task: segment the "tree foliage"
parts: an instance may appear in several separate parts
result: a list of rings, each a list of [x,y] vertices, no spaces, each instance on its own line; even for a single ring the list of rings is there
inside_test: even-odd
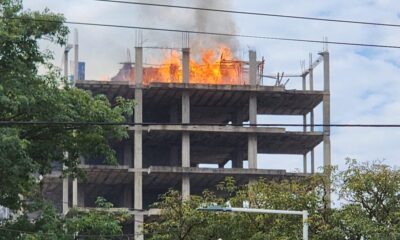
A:
[[[92,97],[90,93],[82,90],[70,87],[60,75],[60,71],[51,64],[53,55],[50,51],[40,49],[38,41],[46,41],[62,45],[66,43],[68,28],[63,25],[64,19],[63,15],[51,13],[47,8],[43,12],[23,10],[22,1],[18,0],[1,0],[0,6],[0,121],[11,122],[125,122],[124,115],[131,113],[133,104],[120,99],[112,106],[105,96]],[[18,125],[0,126],[0,205],[15,209],[20,209],[22,196],[26,195],[37,182],[36,176],[46,174],[50,172],[54,163],[66,166],[68,170],[65,174],[78,174],[79,156],[102,156],[109,163],[116,163],[114,151],[109,147],[108,140],[113,138],[118,139],[127,137],[127,132],[124,127],[118,126],[74,125],[70,124],[54,125]]]
[[[360,163],[349,159],[347,169],[341,172],[335,171],[329,178],[324,175],[316,175],[309,178],[275,182],[262,179],[254,183],[239,187],[235,184],[233,179],[228,179],[218,186],[218,194],[226,197],[218,197],[210,191],[205,191],[202,196],[195,196],[189,201],[182,201],[179,192],[172,190],[163,196],[155,206],[163,209],[162,217],[147,225],[147,233],[150,239],[157,240],[228,239],[232,240],[247,239],[257,240],[266,239],[302,239],[302,221],[300,216],[257,214],[200,212],[195,208],[212,204],[242,207],[243,203],[253,208],[292,210],[307,210],[309,214],[309,225],[310,239],[322,240],[327,239],[352,239],[356,240],[367,239],[400,239],[400,171],[378,163]],[[338,195],[341,205],[331,209],[327,207],[325,195],[328,191],[326,182],[332,182]]]
[[[41,201],[36,201],[32,204],[21,214],[14,220],[10,220],[2,224],[0,228],[0,240],[16,239],[21,240],[64,240],[87,239],[105,240],[114,239],[120,239],[123,235],[122,228],[122,224],[130,219],[126,212],[117,212],[112,213],[108,211],[113,205],[102,198],[98,198],[96,202],[98,209],[85,212],[78,211],[77,209],[72,209],[67,216],[63,216],[56,212],[53,206]]]

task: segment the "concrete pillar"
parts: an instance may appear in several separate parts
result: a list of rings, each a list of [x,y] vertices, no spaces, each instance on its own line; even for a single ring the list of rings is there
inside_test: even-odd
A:
[[[67,214],[67,213],[69,209],[69,179],[68,177],[64,177],[62,181],[63,186],[62,191],[62,212],[64,215]]]
[[[127,185],[124,187],[123,198],[123,207],[125,207],[131,209],[132,207],[132,187],[131,185]]]
[[[243,152],[239,150],[236,150],[233,155],[232,162],[232,168],[243,168]]]
[[[169,119],[170,123],[178,123],[178,104],[174,104],[176,105],[172,105],[169,110]]]
[[[76,28],[75,30],[75,35],[74,52],[74,77],[73,86],[75,86],[75,84],[78,79],[78,73],[79,55],[79,51],[78,36],[78,32]]]
[[[257,167],[257,135],[255,134],[249,134],[248,137],[248,163],[249,169],[256,169]],[[257,85],[257,69],[256,52],[254,51],[249,51],[249,80],[251,87],[256,87]],[[251,93],[249,99],[249,120],[251,125],[256,124],[257,124],[257,97],[255,93]]]
[[[313,65],[312,59],[312,55],[310,52],[309,63],[309,81],[310,91],[313,91],[314,89],[313,70],[312,63]],[[314,174],[315,170],[315,164],[314,153],[314,149],[312,149],[310,154],[311,166],[311,173]],[[313,132],[314,132],[314,110],[311,110],[310,115],[310,131]]]
[[[126,139],[124,143],[124,152],[123,165],[130,167],[132,166],[132,146],[131,141],[130,139]]]
[[[248,139],[248,165],[249,169],[257,169],[257,136],[254,134],[249,134]]]
[[[77,205],[79,207],[83,207],[81,208],[85,207],[85,186],[81,183],[79,186],[78,190],[78,194]]]
[[[142,136],[142,126],[139,124],[143,123],[143,95],[142,91],[143,79],[143,51],[142,47],[135,47],[135,95],[136,105],[134,111],[135,132],[134,133],[134,169],[140,169],[143,167]],[[136,171],[134,174],[134,210],[141,210],[143,207],[143,199],[142,172]],[[141,240],[144,238],[142,233],[143,221],[143,215],[135,215],[134,218],[135,240]]]
[[[331,166],[330,140],[330,85],[330,73],[329,58],[329,54],[328,52],[324,52],[320,54],[322,54],[324,63],[324,86],[323,107],[323,120],[324,128],[323,126],[324,138],[324,166],[329,167],[327,166]]]
[[[190,167],[190,133],[182,133],[182,167]],[[190,81],[190,52],[188,48],[185,48],[181,50],[183,55],[182,58],[182,69],[183,83],[187,85]],[[189,92],[182,92],[182,124],[186,124],[190,123],[190,97]],[[182,177],[182,194],[183,200],[188,200],[190,197],[190,180],[188,175],[184,174]]]
[[[243,162],[244,158],[242,148],[241,150],[238,146],[237,149],[233,152],[232,161],[232,168],[243,168]],[[243,124],[242,111],[241,112],[240,110],[235,112],[233,120],[233,124],[238,126]]]
[[[169,160],[170,160],[169,165],[171,166],[175,166],[175,167],[179,166],[179,150],[178,146],[172,146],[170,147]]]
[[[183,83],[185,83],[186,84],[190,82],[190,49],[188,48],[183,48],[182,51],[182,71]]]
[[[257,70],[258,66],[257,65],[257,61],[256,52],[251,50],[249,52],[249,82],[251,86],[256,86],[257,84]]]
[[[323,139],[323,162],[324,167],[331,167],[331,154],[330,131],[330,79],[329,52],[325,51],[320,54],[323,56],[324,78],[324,85],[323,108],[323,123],[324,125],[323,130],[324,134]],[[330,208],[331,206],[331,194],[329,190],[326,196],[327,207]],[[326,188],[330,189],[330,185]],[[330,174],[330,171],[327,173]]]
[[[307,153],[303,154],[303,173],[307,173]],[[307,114],[303,114],[303,132],[305,133],[307,130]],[[306,89],[306,77],[307,76],[303,75],[302,80],[302,90],[305,91]]]
[[[72,182],[72,207],[77,207],[78,205],[78,183],[77,178],[74,178]]]

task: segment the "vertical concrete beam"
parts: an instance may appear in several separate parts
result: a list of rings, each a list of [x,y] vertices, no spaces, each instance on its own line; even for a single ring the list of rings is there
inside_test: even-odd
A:
[[[312,55],[310,52],[309,63],[309,81],[310,91],[313,91],[314,89],[313,70],[312,63],[313,65],[312,59]],[[315,164],[314,149],[312,149],[310,154],[311,166],[311,173],[314,174],[315,172]],[[311,110],[310,115],[310,131],[313,132],[314,132],[314,110]]]
[[[72,207],[77,207],[78,205],[78,183],[77,178],[74,178],[72,182]]]
[[[134,133],[134,169],[141,169],[143,166],[142,135],[142,126],[139,124],[143,123],[143,95],[142,91],[143,79],[143,47],[135,47],[135,95],[136,105],[134,111],[135,132]],[[143,199],[142,172],[136,171],[134,175],[134,210],[141,210],[143,207]],[[142,233],[143,221],[143,215],[134,215],[134,224],[135,240],[141,240],[144,238]]]
[[[233,155],[232,162],[232,168],[243,168],[243,152],[239,150],[236,150]]]
[[[256,169],[257,167],[257,135],[255,134],[249,134],[248,137],[248,163],[249,169]],[[251,87],[256,87],[257,85],[257,67],[256,52],[254,51],[249,51],[249,75],[250,83]],[[251,93],[249,99],[249,120],[251,125],[256,124],[257,124],[257,97],[255,93]]]
[[[232,161],[232,168],[243,168],[243,162],[244,158],[243,153],[239,147],[233,152]],[[239,110],[235,112],[233,120],[233,124],[237,126],[242,125],[243,123],[242,112],[243,111]]]
[[[307,173],[307,153],[303,154],[303,173]],[[303,132],[306,132],[307,130],[307,114],[303,114]],[[305,91],[306,89],[306,77],[307,76],[303,75],[302,80],[302,90]]]
[[[178,104],[175,104],[171,106],[169,110],[169,119],[170,123],[178,123]]]
[[[63,182],[62,197],[62,211],[63,215],[67,214],[69,209],[69,179],[70,178],[67,177],[63,178]]]
[[[323,140],[324,144],[324,167],[331,167],[331,163],[330,130],[330,79],[329,52],[324,52],[320,54],[322,54],[324,63],[323,68],[324,66],[324,86],[323,107],[323,120],[324,128],[323,126],[324,138]]]
[[[78,35],[78,31],[79,30],[75,29],[75,35],[74,52],[74,78],[73,85],[75,85],[75,84],[78,79],[78,73],[79,55],[79,50]]]
[[[256,169],[257,167],[257,151],[258,153],[257,146],[257,135],[255,134],[249,134],[248,137],[248,154],[249,168],[253,168]],[[257,98],[255,94],[251,94],[250,96],[249,103],[249,114],[250,124],[253,125],[257,124]]]
[[[182,48],[182,69],[183,83],[187,85],[190,81],[190,52],[188,48]],[[182,133],[182,167],[190,167],[190,133]],[[182,92],[182,124],[186,124],[190,123],[190,97],[189,92]],[[190,197],[190,180],[188,175],[182,175],[182,194],[183,200],[188,200]]]
[[[257,169],[257,136],[254,134],[249,134],[248,139],[248,165],[249,169]]]
[[[190,49],[188,48],[183,48],[182,51],[182,71],[183,83],[185,83],[186,84],[190,82]]]
[[[130,139],[126,139],[124,143],[124,154],[123,165],[130,167],[132,166],[132,146],[131,141]]]
[[[251,50],[249,52],[249,82],[251,86],[256,86],[257,84],[257,70],[258,66],[257,65],[257,61],[256,52]]]
[[[169,165],[171,166],[175,166],[175,167],[179,166],[179,150],[178,146],[174,145],[173,145],[171,146],[170,147],[170,151],[169,158],[170,162]],[[178,105],[176,104],[174,105],[172,105],[169,110],[169,119],[170,123],[178,123]]]
[[[323,108],[323,123],[324,125],[323,130],[324,134],[323,139],[323,153],[324,167],[327,168],[331,167],[331,154],[330,131],[330,76],[330,71],[329,52],[326,51],[321,53],[322,57],[323,55],[324,85]],[[329,185],[325,188],[329,189],[325,199],[328,208],[332,207],[331,206],[331,195],[330,190],[331,186]],[[329,170],[326,174],[330,174]]]
[[[130,185],[126,185],[125,187],[124,185],[123,198],[123,207],[125,207],[131,209],[132,207],[132,186]]]
[[[77,203],[78,207],[85,207],[85,186],[81,183],[78,189],[78,197],[77,201],[78,201]]]

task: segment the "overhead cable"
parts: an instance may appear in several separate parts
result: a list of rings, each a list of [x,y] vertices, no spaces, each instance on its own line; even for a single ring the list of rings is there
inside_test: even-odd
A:
[[[195,7],[179,5],[164,4],[154,3],[148,3],[133,1],[111,0],[94,0],[92,1],[115,3],[126,4],[147,6],[158,7],[163,7],[172,8],[193,10],[200,11],[209,11],[213,12],[226,13],[246,15],[251,15],[269,17],[285,18],[306,20],[319,21],[340,23],[351,24],[371,25],[375,26],[394,27],[400,27],[400,24],[389,23],[373,22],[353,20],[343,19],[323,18],[315,17],[311,17],[291,15],[278,14],[259,12],[254,12],[242,11],[223,9],[219,9],[200,7]]]
[[[212,123],[161,123],[147,122],[143,123],[121,122],[63,122],[41,121],[0,121],[0,127],[21,126],[30,126],[34,125],[39,126],[53,127],[66,126],[76,126],[80,127],[85,126],[137,126],[151,127],[152,125],[175,126],[204,126],[239,127],[237,126],[244,127],[324,127],[347,128],[400,128],[400,124],[366,124],[362,123],[352,124],[289,124],[282,123],[260,124],[250,124],[246,123],[240,124],[234,124]]]
[[[228,37],[234,37],[247,38],[260,39],[271,40],[288,41],[295,42],[312,43],[327,44],[338,45],[342,45],[362,47],[386,48],[393,49],[400,49],[400,46],[394,45],[371,44],[365,43],[346,42],[336,41],[315,40],[309,39],[292,38],[276,37],[257,35],[235,34],[231,33],[227,33],[204,31],[199,31],[180,29],[162,28],[148,27],[128,25],[111,24],[97,23],[88,22],[70,21],[64,21],[62,23],[74,25],[94,26],[99,27],[105,27],[118,28],[129,29],[146,30],[153,31],[172,32],[185,33],[205,35],[210,35]],[[61,23],[62,22],[61,21],[45,19],[26,18],[18,17],[0,17],[2,19],[10,19],[24,21],[49,22]]]

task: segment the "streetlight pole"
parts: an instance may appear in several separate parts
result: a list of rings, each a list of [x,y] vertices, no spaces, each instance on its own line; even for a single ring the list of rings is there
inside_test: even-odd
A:
[[[199,208],[196,210],[202,211],[223,212],[233,212],[250,213],[271,214],[275,214],[296,215],[300,215],[302,216],[303,228],[303,240],[308,240],[308,211],[304,210],[303,211],[283,210],[264,209],[246,208],[235,208],[216,206],[211,206],[203,208]]]

